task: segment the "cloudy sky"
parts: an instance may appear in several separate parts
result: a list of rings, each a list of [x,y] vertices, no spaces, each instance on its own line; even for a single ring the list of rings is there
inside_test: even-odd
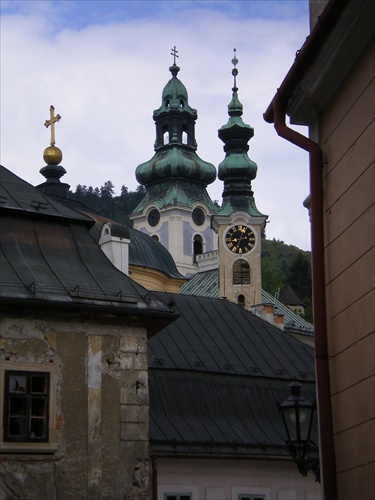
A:
[[[43,151],[50,143],[50,131],[44,127],[51,103],[62,117],[56,128],[56,144],[63,152],[62,164],[68,173],[61,179],[75,189],[78,184],[99,187],[111,179],[118,195],[122,185],[136,190],[135,167],[153,156],[155,128],[151,113],[161,105],[161,93],[170,76],[168,68],[173,62],[170,49],[176,45],[178,52],[179,77],[188,89],[190,106],[198,110],[196,129],[199,156],[217,167],[224,157],[223,146],[216,131],[228,121],[227,106],[231,99],[233,47],[237,49],[239,98],[244,107],[243,120],[256,130],[250,142],[249,156],[258,164],[258,175],[252,184],[258,209],[269,216],[267,236],[310,250],[310,231],[307,212],[302,204],[309,192],[307,154],[278,137],[272,126],[264,122],[263,115],[308,34],[308,0],[153,1],[27,0],[1,0],[1,164],[35,186],[45,180],[38,171],[44,166]],[[207,189],[212,199],[221,201],[222,185],[218,180]]]

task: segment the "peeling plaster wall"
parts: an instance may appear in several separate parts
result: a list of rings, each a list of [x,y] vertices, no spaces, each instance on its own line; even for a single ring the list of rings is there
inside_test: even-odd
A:
[[[0,322],[0,363],[13,362],[13,365],[49,363],[56,366],[56,410],[53,424],[56,440],[56,451],[51,453],[1,453],[0,476],[0,500],[12,498],[45,500],[62,499],[119,499],[148,498],[150,489],[149,436],[149,403],[147,369],[147,337],[145,329],[114,325],[73,321],[43,319],[3,318]]]

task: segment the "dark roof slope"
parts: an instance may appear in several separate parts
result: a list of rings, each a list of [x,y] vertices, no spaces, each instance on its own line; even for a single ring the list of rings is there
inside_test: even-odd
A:
[[[53,217],[60,220],[66,219],[79,221],[91,227],[93,223],[92,219],[56,201],[52,198],[45,195],[31,185],[14,174],[3,166],[0,165],[0,206],[3,214],[10,210],[14,213],[18,211],[22,212],[23,218],[29,216],[34,218]]]
[[[89,233],[87,225],[87,220],[91,225],[91,220],[50,199],[2,167],[0,180],[2,187],[1,195],[3,202],[0,206],[1,222],[0,226],[1,236],[0,243],[1,277],[0,296],[2,300],[2,307],[17,307],[19,312],[23,306],[66,309],[81,311],[88,308],[98,313],[111,311],[115,315],[132,315],[134,322],[137,317],[150,317],[150,331],[155,331],[156,325],[163,326],[176,317],[173,308],[155,297],[146,290],[119,271],[111,264]],[[41,210],[28,202],[32,200],[45,204],[44,213],[40,215]]]
[[[214,269],[207,271],[199,272],[194,275],[185,283],[180,288],[181,294],[200,296],[203,297],[218,298],[219,282],[218,269]],[[279,300],[264,290],[262,290],[262,304],[272,304],[275,308],[275,313],[282,314],[284,317],[284,328],[289,331],[294,331],[304,335],[313,335],[314,330],[314,326],[292,310],[286,306]]]
[[[166,248],[162,244],[155,240],[150,236],[142,232],[129,227],[130,233],[129,264],[142,266],[158,270],[173,278],[185,279],[185,277],[179,273],[172,256]]]
[[[177,294],[174,298],[180,315],[177,321],[165,328],[149,341],[150,432],[153,454],[202,454],[222,456],[283,457],[289,456],[284,446],[284,429],[276,404],[285,400],[289,394],[288,386],[295,379],[301,381],[305,398],[314,400],[314,350],[230,301]],[[156,293],[160,299],[171,294]]]
[[[293,380],[314,380],[314,362],[313,349],[230,301],[178,294],[172,297],[180,313],[178,320],[164,329],[149,344],[149,366],[187,370],[194,370],[245,375]],[[158,298],[167,302],[172,295],[160,292],[154,292]]]
[[[288,282],[282,290],[280,294],[279,300],[284,304],[288,306],[295,305],[304,305],[304,302],[298,297],[296,293]]]
[[[184,455],[205,454],[209,456],[245,456],[249,458],[261,458],[290,457],[285,445],[285,430],[277,406],[277,401],[281,403],[290,395],[287,384],[283,381],[279,380],[208,373],[155,369],[149,369],[150,408],[150,435],[152,453],[158,455],[172,454]],[[313,383],[305,383],[303,387],[303,396],[311,401],[315,399]],[[311,436],[317,442],[316,422]]]

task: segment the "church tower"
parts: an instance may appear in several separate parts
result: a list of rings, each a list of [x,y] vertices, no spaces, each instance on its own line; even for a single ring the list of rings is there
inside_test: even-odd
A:
[[[242,121],[243,107],[239,100],[236,79],[238,72],[236,66],[238,62],[234,48],[233,69],[234,85],[232,89],[232,99],[228,106],[229,121],[217,131],[220,138],[224,143],[225,159],[219,164],[218,177],[224,184],[222,209],[212,217],[212,227],[218,235],[219,265],[219,297],[224,297],[233,302],[237,302],[249,309],[254,305],[262,303],[261,292],[261,232],[265,225],[267,216],[260,213],[256,207],[251,184],[257,173],[257,165],[248,157],[248,143],[254,134],[254,129]]]
[[[202,160],[196,153],[197,145],[195,138],[195,124],[197,117],[197,111],[189,106],[187,89],[177,76],[180,70],[176,63],[177,51],[175,47],[172,51],[174,63],[169,69],[172,77],[163,89],[161,107],[153,112],[153,116],[156,126],[155,154],[152,159],[138,166],[136,170],[137,181],[147,189],[143,199],[130,216],[135,228],[150,235],[162,243],[170,251],[180,273],[187,276],[195,273],[197,269],[196,255],[217,250],[217,239],[211,228],[211,216],[219,210],[209,197],[206,187],[216,179],[216,170],[213,165]]]

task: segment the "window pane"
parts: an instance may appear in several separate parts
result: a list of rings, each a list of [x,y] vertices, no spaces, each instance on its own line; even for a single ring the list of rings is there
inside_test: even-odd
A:
[[[30,427],[30,438],[45,438],[46,436],[46,420],[43,418],[31,418]]]
[[[47,392],[47,375],[45,374],[37,374],[35,375],[31,375],[31,393],[35,393],[46,394]]]
[[[16,438],[22,437],[26,437],[27,430],[27,421],[26,417],[16,416],[18,417],[10,417],[9,420],[9,436]]]
[[[9,392],[12,393],[26,393],[27,387],[27,375],[10,375],[8,381],[9,379]]]
[[[31,416],[33,417],[37,416],[40,417],[45,417],[46,415],[46,399],[38,398],[32,398],[31,403]]]
[[[12,416],[26,416],[26,405],[27,401],[26,398],[22,397],[10,397],[9,400],[9,415]]]

